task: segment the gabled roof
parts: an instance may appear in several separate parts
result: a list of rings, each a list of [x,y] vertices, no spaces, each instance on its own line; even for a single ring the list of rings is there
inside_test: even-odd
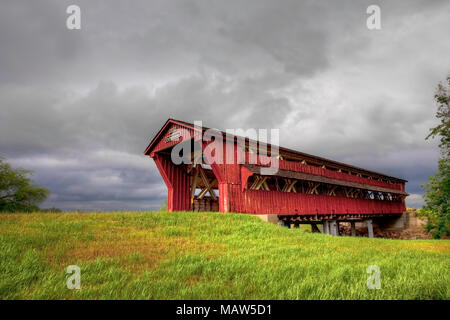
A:
[[[149,155],[153,147],[162,135],[164,131],[168,128],[170,124],[178,124],[186,127],[187,128],[194,128],[194,125],[192,124],[177,120],[169,118],[164,124],[162,127],[153,138],[147,147],[144,152],[145,155]]]
[[[355,166],[336,161],[313,155],[282,147],[278,145],[280,153],[283,153],[299,157],[300,158],[314,162],[321,165],[325,165],[359,173],[367,175],[376,176],[383,178],[392,180],[403,183],[408,181],[401,178],[391,176],[377,172],[365,169]],[[169,118],[158,132],[151,141],[143,154],[149,155],[155,145],[168,127],[172,124],[176,124],[192,130],[198,130],[198,127],[195,127],[194,124],[179,120]],[[216,131],[224,136],[228,134],[223,131],[218,130]],[[202,131],[210,130],[210,128],[202,126]],[[237,136],[232,136],[235,138],[244,138]],[[266,144],[269,146],[271,144]]]

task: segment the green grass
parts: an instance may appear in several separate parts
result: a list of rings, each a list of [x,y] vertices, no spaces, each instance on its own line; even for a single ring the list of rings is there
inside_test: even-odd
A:
[[[153,212],[149,213],[75,213],[53,214],[0,214],[0,299],[450,299],[450,240],[417,240],[413,241],[340,237],[309,233],[298,229],[288,229],[263,222],[249,215],[210,213],[180,213]],[[66,288],[67,265],[78,265],[81,269],[81,290],[70,290]],[[381,270],[381,290],[370,290],[366,288],[367,268],[376,264]]]

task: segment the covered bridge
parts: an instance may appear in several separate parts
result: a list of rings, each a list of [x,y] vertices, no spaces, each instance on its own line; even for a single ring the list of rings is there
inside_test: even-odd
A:
[[[354,222],[366,221],[369,231],[369,236],[373,236],[372,220],[381,221],[400,217],[405,211],[405,180],[338,162],[281,147],[274,153],[270,144],[258,143],[256,148],[252,140],[216,131],[214,138],[205,139],[204,135],[208,128],[200,127],[179,120],[169,119],[152,140],[145,151],[154,161],[168,189],[168,211],[212,211],[245,213],[264,216],[269,221],[275,220],[287,226],[310,223],[314,229],[318,231],[317,224],[323,224],[322,232],[338,235],[339,231],[339,222],[350,222],[354,233]],[[267,160],[276,160],[277,168],[275,173],[266,172]],[[173,158],[174,154],[181,157],[182,161]],[[217,147],[219,143],[221,148],[216,148],[211,152],[212,146]],[[261,147],[265,147],[265,153],[261,152]]]

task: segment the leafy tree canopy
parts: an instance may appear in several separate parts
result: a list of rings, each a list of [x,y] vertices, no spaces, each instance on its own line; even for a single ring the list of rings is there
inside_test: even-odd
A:
[[[440,238],[450,235],[450,207],[449,203],[450,195],[450,106],[450,76],[448,76],[446,84],[439,84],[435,94],[435,99],[438,106],[436,116],[441,122],[435,127],[430,129],[430,133],[426,139],[430,138],[439,138],[440,142],[439,146],[441,153],[441,157],[438,162],[438,170],[436,174],[430,177],[428,182],[423,186],[425,189],[424,199],[426,204],[421,211],[424,216],[428,217],[427,229],[432,233],[435,238]]]
[[[28,176],[33,173],[31,171],[22,169],[14,169],[0,157],[0,212],[8,212],[25,211],[27,212],[39,210],[38,204],[44,201],[49,196],[49,190],[43,187],[35,185]]]

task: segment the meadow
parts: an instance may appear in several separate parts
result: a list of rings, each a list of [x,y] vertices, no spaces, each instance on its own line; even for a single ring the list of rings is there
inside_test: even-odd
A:
[[[118,213],[68,213],[0,214],[0,299],[450,299],[450,240],[405,240],[371,239],[359,237],[336,237],[306,232],[302,229],[289,229],[264,222],[251,215],[184,212],[151,212],[146,213],[122,212]],[[70,290],[65,286],[68,275],[66,269],[71,264],[81,268],[81,289]],[[381,273],[381,288],[369,290],[365,284],[369,276],[366,271],[370,265],[379,266]]]

